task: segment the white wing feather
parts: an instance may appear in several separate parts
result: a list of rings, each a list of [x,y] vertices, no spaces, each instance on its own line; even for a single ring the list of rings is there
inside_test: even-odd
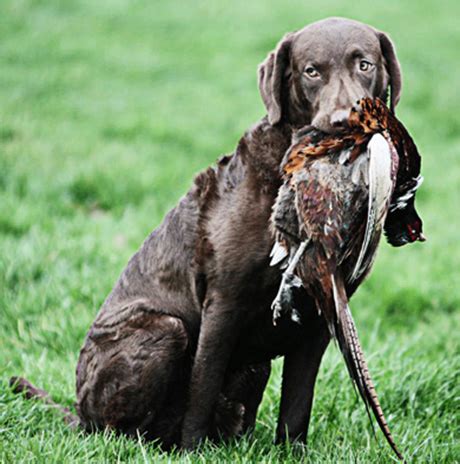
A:
[[[390,145],[383,135],[378,133],[372,137],[367,147],[368,163],[369,192],[368,211],[365,232],[360,252],[358,257],[350,280],[354,281],[360,277],[365,270],[363,266],[363,262],[370,244],[375,233],[380,231],[384,222],[393,190],[392,167],[392,154]]]
[[[274,266],[280,263],[285,259],[287,258],[289,254],[285,247],[280,243],[276,240],[270,254],[271,259],[270,266]]]

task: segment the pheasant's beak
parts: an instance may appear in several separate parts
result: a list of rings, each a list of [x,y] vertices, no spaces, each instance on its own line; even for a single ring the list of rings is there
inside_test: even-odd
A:
[[[425,235],[423,233],[419,233],[418,239],[417,240],[421,242],[425,242],[427,240]]]

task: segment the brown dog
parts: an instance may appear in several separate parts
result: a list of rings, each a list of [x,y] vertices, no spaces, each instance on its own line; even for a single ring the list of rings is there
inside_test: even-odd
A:
[[[280,270],[269,266],[269,255],[273,242],[268,225],[271,209],[280,184],[279,164],[290,143],[293,130],[310,123],[325,131],[334,131],[344,124],[347,111],[358,98],[369,96],[385,99],[390,86],[392,109],[398,103],[401,90],[400,68],[391,42],[387,35],[368,26],[351,20],[332,18],[310,25],[299,31],[287,34],[259,68],[259,86],[268,114],[244,135],[233,154],[220,160],[217,166],[198,175],[192,188],[132,257],[101,309],[86,338],[77,367],[77,407],[79,423],[88,430],[111,427],[129,435],[139,432],[149,438],[159,438],[166,447],[175,443],[189,448],[206,436],[231,435],[252,428],[270,370],[270,360],[277,355],[285,355],[277,440],[306,438],[316,376],[329,336],[326,328],[306,294],[300,296],[297,304],[303,324],[299,325],[285,318],[274,328],[270,306],[280,283]],[[20,381],[17,388],[33,392],[25,381]]]

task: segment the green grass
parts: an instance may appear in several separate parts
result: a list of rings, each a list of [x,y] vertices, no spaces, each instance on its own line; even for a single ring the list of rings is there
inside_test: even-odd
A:
[[[373,274],[351,302],[363,342],[394,436],[410,462],[460,462],[459,417],[460,249],[458,245],[460,192],[460,105],[458,89],[460,36],[458,26],[459,7],[456,1],[381,2],[231,1],[179,1],[115,0],[111,1],[1,0],[0,9],[0,459],[5,462],[183,462],[390,462],[393,458],[380,433],[375,441],[362,405],[356,398],[336,348],[329,349],[318,380],[308,450],[302,447],[276,447],[272,445],[279,398],[280,361],[274,362],[275,368],[263,401],[254,437],[219,446],[205,445],[198,452],[163,454],[155,446],[108,435],[87,436],[66,430],[57,413],[41,403],[27,402],[11,393],[7,386],[8,376],[19,373],[50,392],[56,400],[70,406],[74,400],[74,372],[79,348],[97,310],[132,253],[191,184],[193,174],[213,162],[222,153],[232,151],[242,133],[264,113],[256,83],[256,67],[284,33],[329,15],[343,15],[367,22],[390,33],[396,43],[404,72],[404,89],[399,114],[415,138],[422,154],[426,181],[417,198],[429,241],[397,250],[383,244]]]

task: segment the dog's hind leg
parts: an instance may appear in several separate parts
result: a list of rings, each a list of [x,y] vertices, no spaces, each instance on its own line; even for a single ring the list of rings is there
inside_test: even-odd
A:
[[[244,410],[243,423],[241,433],[251,432],[254,429],[258,408],[262,400],[263,394],[269,378],[272,364],[268,361],[262,363],[245,366],[231,373],[228,382],[225,387],[224,394],[229,400],[243,404]]]
[[[136,313],[115,326],[107,324],[105,331],[100,323],[93,325],[81,353],[77,369],[77,412],[88,430],[110,428],[130,436],[142,435],[147,439],[159,439],[163,446],[168,447],[178,442],[180,435],[180,428],[185,409],[187,387],[191,362],[190,358],[188,334],[180,318],[144,310]]]
[[[219,395],[212,418],[209,430],[208,437],[215,440],[222,439],[226,439],[244,434],[250,432],[254,429],[257,411],[263,395],[270,373],[270,362],[267,362],[238,368],[228,373],[225,380],[223,390]]]

